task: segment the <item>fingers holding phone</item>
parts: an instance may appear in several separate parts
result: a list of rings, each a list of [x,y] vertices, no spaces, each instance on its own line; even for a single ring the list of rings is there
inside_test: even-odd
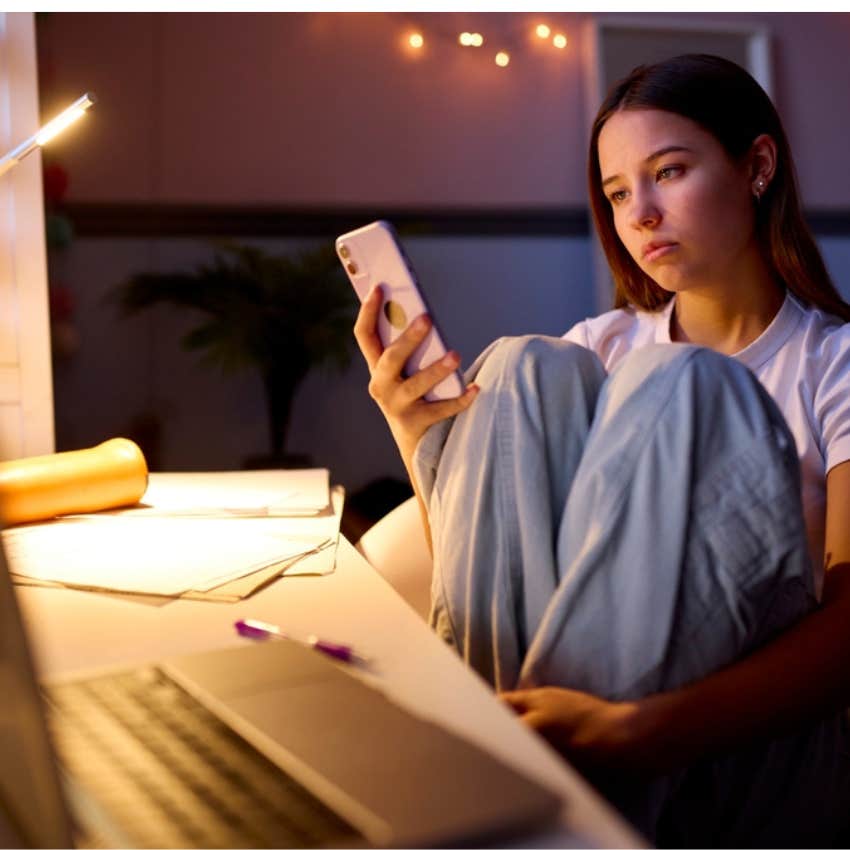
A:
[[[337,238],[337,251],[362,305],[354,329],[355,337],[371,373],[369,392],[379,405],[398,441],[408,443],[419,438],[431,424],[454,415],[469,406],[478,391],[476,387],[466,388],[458,369],[460,359],[456,352],[447,350],[438,328],[432,320],[410,264],[403,252],[392,227],[387,222],[377,222]]]
[[[423,314],[415,320],[393,341],[388,344],[382,339],[378,329],[378,319],[384,300],[380,286],[375,286],[364,299],[354,325],[355,338],[372,375],[379,371],[389,381],[399,383],[403,380],[407,362],[412,354],[425,338],[431,326],[427,315]]]
[[[374,371],[380,357],[384,350],[384,346],[377,331],[377,321],[383,298],[379,287],[375,286],[363,300],[354,325],[354,336],[368,366],[370,373]]]
[[[384,349],[378,337],[374,321],[375,305],[380,306],[382,299],[379,290],[368,297],[362,308],[355,327],[357,339],[369,367],[371,375],[368,390],[387,420],[401,449],[412,449],[424,433],[432,424],[455,415],[468,407],[478,392],[476,384],[466,387],[462,395],[454,398],[437,401],[426,401],[427,396],[459,367],[460,359],[456,352],[448,352],[440,359],[407,377],[404,372],[411,355],[421,344],[433,326],[427,314],[420,316],[393,342]]]
[[[401,384],[422,373],[421,369],[417,372],[411,372],[409,362],[417,349],[421,346],[431,329],[431,323],[429,318],[425,313],[415,319],[394,341],[388,344],[378,361],[373,372],[373,379],[377,378],[379,384],[386,380]],[[424,397],[427,393],[423,391],[420,395]],[[428,390],[433,389],[429,385]]]
[[[363,303],[354,334],[371,370],[380,356],[375,334],[384,350],[403,336],[419,316],[433,316],[419,287],[414,271],[399,242],[394,229],[388,222],[378,221],[340,236],[336,241],[337,253],[356,292]],[[412,351],[403,365],[404,374],[408,377],[440,360],[449,352],[435,321]],[[461,374],[455,369],[427,393],[427,401],[444,400],[463,396],[464,384]],[[369,298],[375,287],[379,287],[383,297],[380,305]]]

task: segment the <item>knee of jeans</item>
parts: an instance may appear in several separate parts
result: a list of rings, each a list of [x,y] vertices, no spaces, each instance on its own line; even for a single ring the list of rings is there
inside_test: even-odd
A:
[[[595,376],[604,375],[604,368],[594,352],[575,343],[555,337],[535,335],[500,338],[492,345],[475,379],[478,384],[497,383],[500,378],[507,377],[512,381],[526,375],[544,376],[550,373],[562,376],[570,372]]]
[[[722,383],[732,381],[756,384],[756,380],[745,366],[731,358],[705,347],[688,344],[655,344],[634,350],[624,357],[611,376],[611,383],[616,385],[620,395],[643,384],[652,376],[666,373],[679,379],[694,378],[702,384]]]
[[[738,441],[746,435],[772,436],[770,443],[780,454],[784,466],[796,466],[797,460],[794,439],[777,404],[752,371],[739,361],[705,347],[686,344],[659,344],[630,352],[613,372],[606,387],[605,418],[610,418],[613,412],[624,408],[632,399],[653,400],[664,416],[683,417],[685,408],[701,418],[710,410],[714,425],[704,433],[714,433],[717,443],[724,435],[735,434]]]
[[[701,349],[697,346],[686,344],[666,344],[662,343],[649,345],[635,349],[625,355],[614,371],[614,374],[624,373],[645,376],[657,370],[679,361],[686,362],[695,356]]]

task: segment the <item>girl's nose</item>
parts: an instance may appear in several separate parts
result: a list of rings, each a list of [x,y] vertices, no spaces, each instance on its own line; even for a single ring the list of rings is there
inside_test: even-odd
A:
[[[660,210],[651,192],[644,192],[634,197],[635,202],[632,206],[631,224],[635,229],[652,229],[658,226],[662,217]]]

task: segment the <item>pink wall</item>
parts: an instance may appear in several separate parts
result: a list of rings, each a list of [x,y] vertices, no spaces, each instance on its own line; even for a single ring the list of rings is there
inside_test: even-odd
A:
[[[44,111],[48,113],[90,88],[101,100],[83,126],[57,143],[55,152],[72,174],[71,201],[181,202],[335,206],[582,206],[586,128],[584,52],[588,14],[546,14],[566,32],[571,41],[565,52],[522,41],[536,17],[520,13],[419,14],[427,33],[446,32],[446,40],[432,39],[424,54],[412,60],[399,45],[410,16],[394,13],[290,13],[250,14],[52,13],[39,23]],[[847,93],[850,89],[850,14],[721,13],[692,19],[765,23],[773,34],[775,95],[795,147],[806,204],[816,207],[850,207],[850,171],[844,162],[850,127]],[[501,70],[473,50],[461,51],[448,36],[468,26],[519,44],[509,69]],[[668,16],[642,14],[631,17],[670,20]]]
[[[402,204],[556,204],[581,195],[581,178],[565,154],[580,116],[580,74],[576,51],[529,53],[505,72],[450,43],[432,44],[417,62],[398,45],[406,20],[398,14],[55,14],[43,28],[55,79],[48,88],[65,96],[90,86],[101,99],[89,125],[62,152],[74,177],[73,200],[141,200],[333,205],[371,203]],[[515,16],[482,15],[503,29]],[[454,16],[430,15],[429,29]]]
[[[850,170],[847,166],[847,152],[850,145],[850,13],[816,14],[762,14],[775,36],[773,56],[776,85],[776,101],[785,124],[797,165],[804,203],[813,207],[847,209],[850,205]]]

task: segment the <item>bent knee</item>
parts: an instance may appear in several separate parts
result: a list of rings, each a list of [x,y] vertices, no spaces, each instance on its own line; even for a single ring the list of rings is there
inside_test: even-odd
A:
[[[636,405],[660,412],[662,419],[711,416],[714,430],[728,430],[742,435],[748,433],[772,433],[783,450],[793,450],[794,442],[781,411],[754,373],[741,362],[705,347],[686,344],[658,344],[635,350],[625,357],[612,373],[606,386],[605,417],[609,418],[618,410],[632,409]]]
[[[733,369],[739,365],[731,358],[709,348],[688,343],[657,343],[637,348],[626,354],[614,372],[640,372],[647,374],[657,370],[675,366],[681,369],[687,369],[707,367],[711,371],[724,371],[731,364]]]
[[[612,372],[611,383],[615,385],[619,394],[626,393],[652,380],[671,381],[693,380],[700,384],[704,392],[712,385],[736,385],[750,387],[758,393],[759,382],[746,366],[730,357],[703,346],[678,343],[674,344],[660,343],[636,349],[627,354]]]
[[[562,376],[573,373],[604,379],[606,373],[600,360],[594,352],[580,345],[560,338],[540,335],[522,335],[524,336],[503,337],[495,341],[485,353],[476,381],[485,383],[494,382],[508,375],[512,380],[519,376],[547,374]]]

